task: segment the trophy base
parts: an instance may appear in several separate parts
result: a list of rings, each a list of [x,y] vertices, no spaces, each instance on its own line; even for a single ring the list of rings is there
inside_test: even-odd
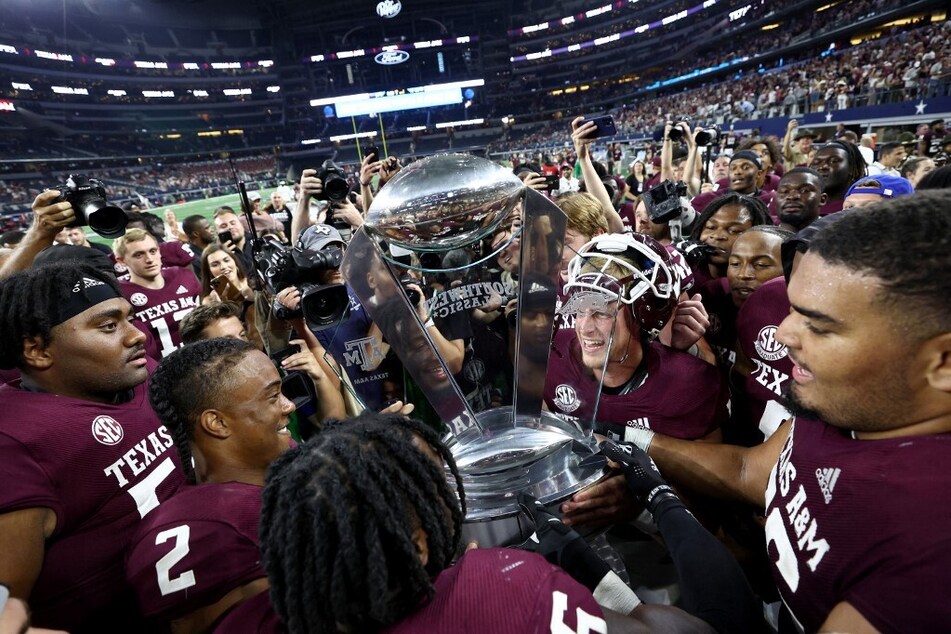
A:
[[[531,520],[519,510],[515,496],[520,492],[530,493],[557,516],[560,503],[601,479],[605,473],[605,468],[585,468],[578,466],[581,460],[596,452],[597,446],[592,436],[576,426],[548,412],[542,412],[540,417],[516,417],[511,407],[490,409],[476,415],[483,430],[481,436],[462,444],[450,438],[447,443],[456,460],[465,487],[467,514],[463,529],[463,540],[477,541],[481,547],[505,546],[524,541],[534,530]]]

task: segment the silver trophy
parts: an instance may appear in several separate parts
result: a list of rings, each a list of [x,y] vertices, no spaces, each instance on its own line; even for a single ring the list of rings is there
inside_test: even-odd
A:
[[[526,187],[512,172],[483,158],[462,154],[445,154],[425,158],[401,170],[374,199],[362,228],[354,233],[341,268],[352,289],[448,430],[446,440],[463,476],[467,500],[465,538],[478,540],[481,546],[505,545],[525,540],[532,530],[530,521],[518,512],[516,493],[526,491],[546,505],[556,505],[604,476],[603,466],[585,467],[579,463],[596,451],[592,424],[568,422],[542,409],[557,294],[557,278],[566,225],[565,214],[540,193]],[[461,320],[475,320],[481,308],[504,306],[507,325],[515,331],[512,350],[467,350],[462,370],[454,374],[439,350],[439,342],[457,332]],[[435,290],[427,301],[427,312],[434,320],[424,324],[405,290],[407,277]]]

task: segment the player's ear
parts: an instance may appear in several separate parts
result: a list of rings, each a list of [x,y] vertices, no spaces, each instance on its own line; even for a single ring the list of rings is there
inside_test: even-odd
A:
[[[947,394],[951,394],[951,333],[945,333],[932,338],[923,345],[923,352],[925,363],[925,377],[931,387]]]
[[[428,563],[428,536],[421,526],[414,529],[411,537],[416,548],[422,566],[425,567]]]
[[[53,363],[53,359],[46,341],[38,335],[23,338],[23,348],[22,353],[25,364],[31,368],[42,370],[48,369]]]
[[[227,422],[223,413],[215,409],[209,409],[202,412],[199,418],[199,423],[202,430],[209,435],[221,439],[231,436],[231,430]]]

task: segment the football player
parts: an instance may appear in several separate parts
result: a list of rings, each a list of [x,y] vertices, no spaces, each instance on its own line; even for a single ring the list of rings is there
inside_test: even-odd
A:
[[[644,605],[576,534],[527,495],[519,502],[536,525],[535,539],[525,543],[536,553],[497,548],[469,549],[454,565],[465,511],[465,497],[454,460],[432,429],[415,420],[366,414],[336,426],[281,456],[269,470],[262,503],[261,542],[271,590],[243,603],[220,622],[219,629],[230,634],[282,632],[491,632],[498,634],[533,632],[570,632],[645,631],[757,631],[760,620],[755,602],[736,564],[725,549],[691,517],[642,452],[616,447],[605,450],[629,477],[632,493],[644,497],[673,545],[674,558],[687,574],[685,600],[696,617],[667,606]]]
[[[575,331],[561,329],[555,333],[545,390],[545,401],[549,410],[572,421],[596,422],[595,432],[616,440],[626,440],[634,429],[657,429],[678,438],[720,440],[720,424],[726,419],[728,394],[724,380],[715,366],[657,342],[655,337],[672,316],[680,294],[680,275],[665,247],[643,234],[605,234],[585,245],[569,265],[566,300],[560,311],[574,314]],[[603,524],[620,520],[618,507],[631,511],[622,475],[617,474],[579,493],[562,506],[566,524],[594,522]]]
[[[740,499],[765,507],[767,546],[777,586],[792,617],[805,631],[936,631],[951,623],[951,604],[943,599],[951,578],[951,521],[946,502],[951,476],[945,465],[951,443],[951,287],[946,273],[951,263],[951,209],[947,197],[926,192],[873,204],[819,231],[789,280],[788,295],[791,311],[774,335],[793,363],[787,404],[795,415],[762,444],[750,449],[689,443],[643,430],[634,441],[649,452],[669,479],[701,491]]]
[[[174,631],[207,631],[228,609],[268,587],[258,550],[258,523],[265,470],[291,443],[288,417],[296,406],[281,393],[281,378],[268,357],[249,343],[235,338],[221,338],[194,342],[166,357],[156,370],[149,386],[149,399],[175,441],[189,483],[140,525],[130,543],[126,572],[143,614],[158,623],[170,623]]]
[[[145,355],[145,335],[132,324],[132,307],[121,294],[114,277],[89,266],[65,262],[35,268],[12,276],[0,284],[0,368],[20,368],[21,380],[0,387],[0,500],[0,583],[7,585],[13,596],[29,601],[35,625],[79,631],[142,631],[142,623],[124,583],[122,568],[124,551],[134,527],[174,492],[183,481],[171,436],[147,403],[145,382],[155,365]]]
[[[120,282],[123,294],[133,304],[136,327],[151,335],[152,348],[148,350],[150,356],[159,359],[169,354],[180,345],[179,324],[184,317],[199,304],[200,285],[190,266],[164,268],[158,242],[148,233],[141,229],[129,229],[125,235],[115,240],[113,246],[117,262],[128,268],[130,280]]]

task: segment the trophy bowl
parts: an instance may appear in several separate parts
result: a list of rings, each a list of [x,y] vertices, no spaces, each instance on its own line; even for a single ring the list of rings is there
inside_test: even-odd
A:
[[[453,153],[430,156],[401,169],[380,191],[369,208],[364,225],[369,233],[394,245],[413,251],[430,252],[444,252],[471,244],[492,234],[513,215],[525,188],[521,180],[509,170],[484,158],[470,155]]]

